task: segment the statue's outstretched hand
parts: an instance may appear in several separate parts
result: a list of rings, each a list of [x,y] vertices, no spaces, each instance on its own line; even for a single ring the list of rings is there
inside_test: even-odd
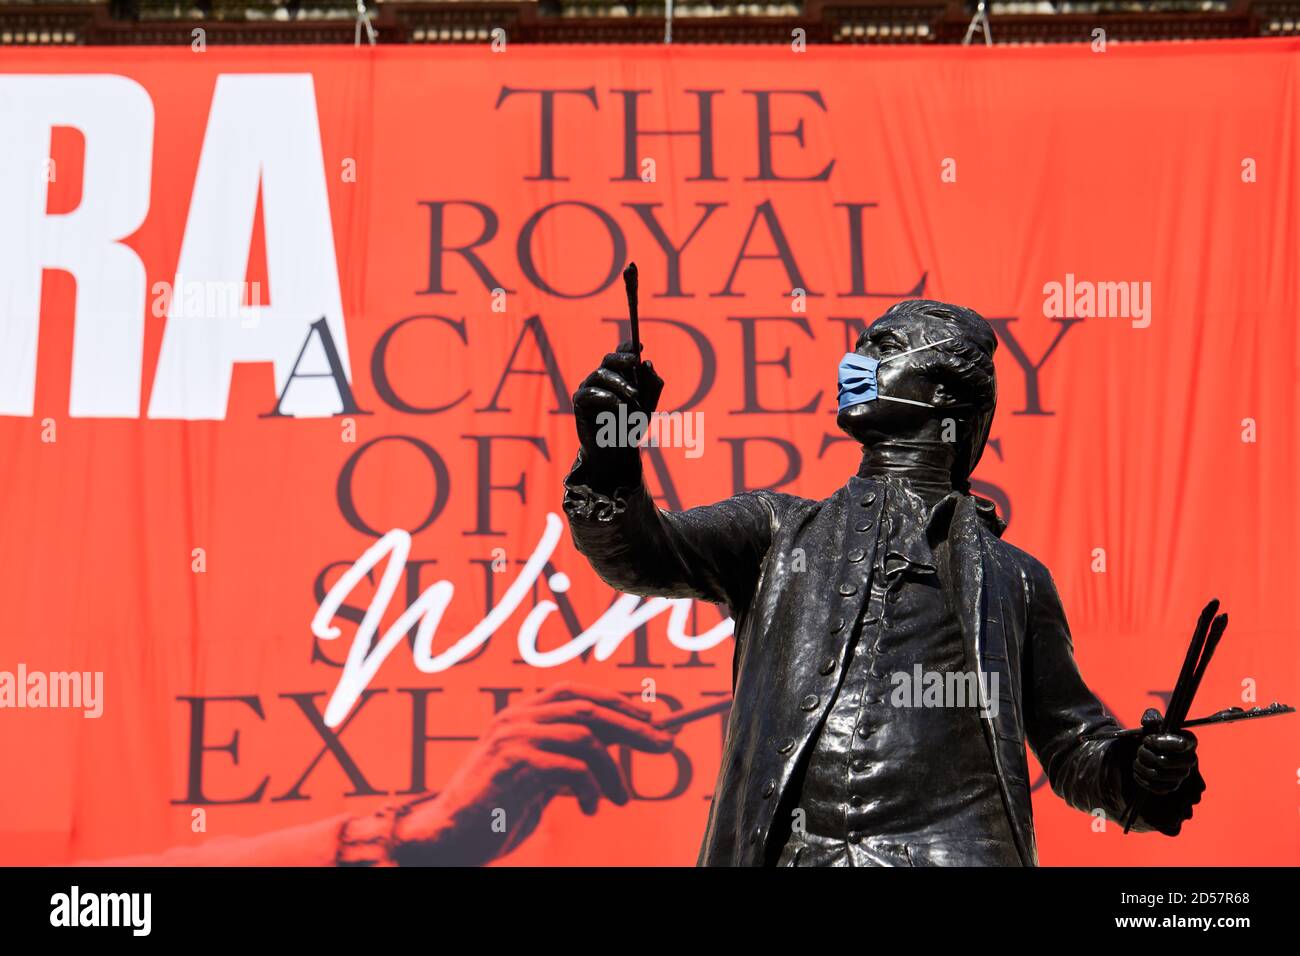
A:
[[[619,484],[632,483],[640,478],[639,449],[635,439],[640,434],[644,434],[649,418],[656,410],[664,384],[650,362],[638,360],[631,342],[623,342],[617,351],[607,354],[599,367],[584,380],[573,397],[578,436],[584,457],[597,471],[609,476]],[[620,405],[626,410],[620,414]]]
[[[1143,715],[1142,724],[1147,731],[1136,751],[1132,766],[1132,778],[1138,789],[1137,793],[1146,793],[1148,798],[1143,805],[1143,815],[1149,827],[1170,836],[1178,835],[1184,822],[1193,818],[1193,808],[1200,800],[1206,785],[1198,770],[1197,738],[1185,729],[1174,732],[1161,732],[1163,720],[1159,711],[1149,708]]]

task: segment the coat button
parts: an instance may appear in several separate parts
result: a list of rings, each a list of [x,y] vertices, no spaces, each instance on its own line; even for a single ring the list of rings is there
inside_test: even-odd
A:
[[[815,695],[806,695],[801,702],[801,709],[805,711],[812,711],[816,709],[819,703],[819,697]]]
[[[832,634],[838,633],[843,630],[846,623],[844,617],[836,617],[831,625],[830,630]]]
[[[872,520],[864,520],[857,523],[855,527],[858,532],[866,532],[872,528],[873,524]]]
[[[788,754],[793,751],[795,744],[795,740],[792,738],[786,738],[778,748],[778,753],[784,755]]]
[[[851,797],[850,802],[852,806],[857,807],[862,806],[863,802],[863,798],[859,795],[856,794]]]
[[[848,561],[854,563],[861,562],[865,557],[865,550],[858,548],[850,550],[847,554]]]
[[[763,798],[770,798],[775,791],[775,783],[772,781],[767,781],[764,785],[761,791]]]
[[[875,493],[868,493],[861,501],[862,506],[868,507],[875,503],[876,497]]]
[[[838,662],[836,658],[828,658],[823,664],[820,670],[821,675],[830,675],[836,668]]]
[[[853,760],[851,765],[853,770],[860,773],[866,770],[867,764],[864,758],[857,758]]]
[[[851,596],[857,592],[857,586],[849,582],[845,582],[839,586],[839,593],[844,596]]]

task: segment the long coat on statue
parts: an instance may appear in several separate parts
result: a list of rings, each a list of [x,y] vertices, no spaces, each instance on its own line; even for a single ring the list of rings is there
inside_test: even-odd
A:
[[[638,595],[696,599],[728,607],[735,623],[734,691],[721,766],[698,864],[741,866],[770,863],[768,842],[777,810],[842,681],[849,638],[866,599],[884,498],[875,479],[856,477],[821,502],[763,490],[741,494],[715,504],[674,513],[658,510],[643,485],[608,498],[581,483],[582,458],[566,481],[565,507],[575,544],[603,580],[616,589]],[[1026,748],[1031,747],[1056,793],[1081,812],[1101,810],[1112,820],[1120,818],[1132,792],[1131,765],[1137,744],[1132,737],[1081,743],[1079,735],[1117,726],[1079,676],[1065,615],[1054,583],[1043,563],[999,538],[1004,526],[989,500],[961,494],[953,507],[948,534],[946,580],[951,582],[969,669],[991,676],[980,683],[982,728],[1022,864],[1037,865]],[[1149,794],[1134,829],[1176,832],[1176,809],[1205,788],[1197,771],[1175,793],[1160,798]],[[999,699],[993,707],[982,696],[996,686]],[[943,759],[943,741],[934,741],[935,759]]]

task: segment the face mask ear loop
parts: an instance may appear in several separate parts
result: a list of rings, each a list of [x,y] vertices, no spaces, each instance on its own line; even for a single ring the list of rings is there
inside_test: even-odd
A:
[[[880,360],[878,364],[882,365],[894,360],[916,352],[928,349],[956,339],[956,336],[951,336],[936,342],[930,343],[902,352],[896,354]]]
[[[933,409],[939,411],[955,411],[975,407],[969,403],[965,403],[949,405],[937,405],[930,403],[883,395],[877,393],[877,400],[889,401],[914,405]]]
[[[942,407],[925,402],[895,397],[887,396],[877,393],[877,400],[889,401],[899,403],[903,403],[921,407],[937,409]]]
[[[940,406],[930,403],[883,395],[878,392],[876,399],[940,410],[962,406]],[[955,340],[956,336],[951,336],[944,339],[908,350],[888,357],[879,361],[877,365],[882,365],[894,359],[937,346],[949,341]]]

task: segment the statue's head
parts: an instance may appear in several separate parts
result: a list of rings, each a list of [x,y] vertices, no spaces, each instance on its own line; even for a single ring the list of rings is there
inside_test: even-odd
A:
[[[969,477],[982,454],[990,430],[996,403],[996,383],[993,355],[997,342],[993,329],[978,313],[963,307],[919,298],[896,303],[866,329],[841,369],[841,392],[844,396],[846,381],[857,385],[859,394],[842,397],[838,426],[866,446],[887,437],[952,441],[954,445],[953,487],[968,491]],[[880,363],[874,370],[875,392],[869,389],[872,360]],[[869,400],[855,401],[866,395],[873,395]],[[856,361],[851,356],[862,356],[866,361]]]

